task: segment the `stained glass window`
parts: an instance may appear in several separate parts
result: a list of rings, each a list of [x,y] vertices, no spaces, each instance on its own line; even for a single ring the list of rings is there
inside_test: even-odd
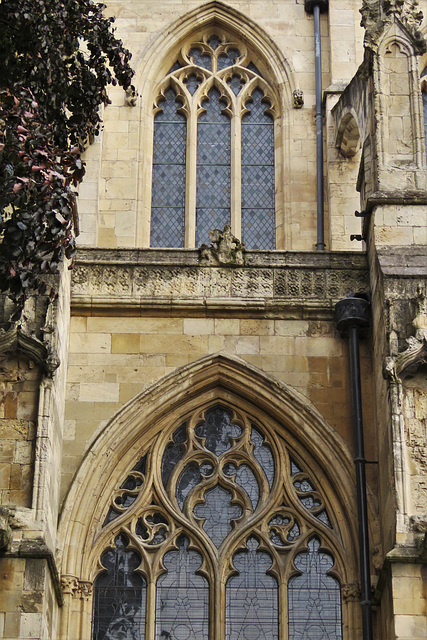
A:
[[[266,553],[258,550],[259,543],[252,537],[247,544],[248,551],[236,554],[233,559],[233,564],[239,575],[229,578],[226,589],[226,640],[278,640],[278,588],[277,581],[267,573],[272,564],[271,557]]]
[[[196,574],[202,563],[201,555],[189,549],[189,540],[183,535],[177,542],[177,550],[169,551],[165,556],[163,562],[166,572],[158,579],[157,588],[156,627],[156,640],[208,640],[209,616],[209,591],[206,579]]]
[[[178,60],[171,68],[163,83],[163,88],[156,103],[157,111],[154,123],[154,149],[151,224],[151,247],[183,247],[185,242],[190,247],[210,242],[209,231],[231,224],[232,232],[237,235],[239,227],[247,249],[275,249],[275,197],[274,124],[271,107],[271,97],[264,77],[262,92],[255,81],[263,77],[251,58],[245,44],[232,41],[223,35],[212,34],[182,47]],[[186,115],[177,112],[181,106]],[[174,86],[180,95],[175,95]]]
[[[251,111],[243,116],[242,123],[242,238],[248,249],[275,249],[275,197],[274,152],[274,126],[272,116],[266,112],[269,105],[263,102],[264,96],[261,90],[257,89],[252,93],[252,101],[245,106]]]
[[[132,550],[128,550],[129,539],[121,533],[115,540],[115,548],[105,551],[101,557],[101,563],[105,570],[96,578],[94,586],[94,613],[93,640],[116,640],[120,638],[133,638],[140,640],[145,639],[145,626],[146,586],[145,581],[141,574],[136,572],[141,562],[139,554]]]
[[[339,546],[342,538],[326,509],[324,497],[308,461],[298,462],[279,433],[256,422],[244,412],[216,402],[179,422],[167,433],[159,432],[115,486],[101,531],[107,541],[115,540],[98,557],[103,569],[95,579],[92,640],[145,640],[146,636],[155,640],[207,640],[218,637],[235,640],[342,640],[340,583],[336,580],[335,552],[329,551],[331,539]]]
[[[216,228],[223,229],[224,225],[230,223],[231,173],[230,122],[229,116],[223,113],[225,105],[220,102],[220,92],[213,88],[208,95],[208,100],[203,105],[205,111],[199,116],[197,134],[197,193],[196,216],[196,245],[199,246],[203,243],[209,243],[209,231]]]
[[[342,634],[340,598],[340,586],[336,579],[327,574],[335,563],[330,555],[320,551],[320,541],[314,537],[308,544],[308,551],[297,555],[294,562],[295,568],[300,572],[299,576],[291,578],[288,584],[289,620],[289,640],[326,640],[341,640]]]
[[[150,243],[152,247],[184,247],[185,170],[186,164],[186,117],[178,112],[179,104],[177,104],[175,92],[170,88],[165,93],[165,100],[160,103],[161,110],[156,114],[154,124],[153,165],[151,219],[151,239]]]

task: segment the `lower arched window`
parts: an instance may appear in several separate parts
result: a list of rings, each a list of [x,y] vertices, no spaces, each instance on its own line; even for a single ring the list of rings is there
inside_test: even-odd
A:
[[[249,416],[221,404],[214,404],[154,439],[115,489],[101,531],[104,547],[99,557],[99,571],[94,583],[93,640],[145,639],[162,640],[342,640],[340,569],[343,555],[337,523],[326,502],[322,490],[303,460],[274,432],[252,420]]]

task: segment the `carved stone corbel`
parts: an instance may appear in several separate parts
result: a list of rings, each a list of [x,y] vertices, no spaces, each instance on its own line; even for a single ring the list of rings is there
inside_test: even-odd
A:
[[[295,109],[299,109],[303,107],[304,103],[304,95],[302,90],[300,89],[295,89],[293,92],[293,106]]]
[[[81,598],[85,600],[89,600],[92,596],[93,590],[93,583],[88,581],[79,581],[78,586],[78,591]]]
[[[49,348],[40,340],[34,336],[26,333],[18,323],[8,330],[0,329],[0,354],[16,354],[20,353],[26,356],[31,360],[42,367],[46,375],[51,376],[60,364],[59,360],[54,351]]]
[[[69,575],[62,575],[60,581],[62,590],[64,595],[69,595],[74,596],[78,593],[79,589],[79,582],[76,576]]]
[[[360,600],[361,594],[360,583],[354,583],[352,584],[346,584],[342,586],[342,596],[344,602]]]
[[[211,241],[211,245],[202,244],[200,248],[200,260],[201,264],[236,266],[240,266],[244,265],[244,260],[245,244],[232,234],[230,225],[225,225],[224,230],[216,229],[209,231],[209,237]]]

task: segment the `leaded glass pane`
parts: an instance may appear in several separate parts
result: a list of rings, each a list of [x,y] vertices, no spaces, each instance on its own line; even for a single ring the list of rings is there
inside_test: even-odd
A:
[[[180,476],[177,483],[177,488],[176,495],[177,501],[182,511],[186,499],[189,494],[196,485],[201,481],[202,477],[199,467],[196,463],[190,463],[183,471]]]
[[[233,75],[231,79],[227,80],[227,82],[230,87],[235,95],[237,96],[240,91],[244,85],[245,84],[241,77],[237,75]]]
[[[200,49],[196,48],[192,48],[189,52],[189,57],[193,58],[193,63],[196,65],[211,71],[211,56],[207,53],[203,53]]]
[[[268,553],[257,551],[259,544],[255,539],[250,539],[247,544],[248,551],[236,554],[233,559],[233,564],[239,574],[230,578],[226,586],[226,640],[278,640],[278,588],[277,581],[271,576],[267,575],[267,571],[271,568],[272,561]]]
[[[255,73],[261,77],[263,77],[263,76],[259,70],[253,62],[250,62],[247,68]]]
[[[220,102],[220,94],[215,88],[208,93],[209,100],[203,104],[206,111],[199,116],[197,139],[197,194],[196,217],[196,244],[209,243],[208,231],[216,228],[223,228],[230,220],[231,167],[230,132],[230,121],[227,115],[221,112],[225,107]]]
[[[317,538],[313,538],[308,544],[308,552],[297,555],[294,562],[295,568],[302,574],[290,579],[288,585],[289,621],[289,640],[338,640],[342,639],[340,584],[332,577],[327,575],[332,568],[334,563],[331,556],[319,551],[320,543]]]
[[[246,107],[251,111],[242,118],[242,238],[248,249],[275,249],[275,180],[274,157],[274,123],[271,115],[266,113],[268,105],[262,102],[264,94],[257,88],[252,95],[252,102],[247,103]]]
[[[115,549],[110,549],[104,552],[101,557],[101,564],[107,569],[97,577],[94,584],[94,610],[92,636],[92,640],[115,640],[129,638],[137,640],[144,640],[145,634],[146,584],[143,576],[135,571],[139,566],[141,561],[139,554],[132,550],[126,551],[129,541],[125,534],[120,534],[115,541]]]
[[[171,473],[173,469],[183,456],[185,452],[185,444],[187,436],[186,425],[184,422],[174,433],[172,437],[172,441],[166,447],[163,456],[161,469],[162,481],[165,487],[166,487]]]
[[[194,510],[195,517],[204,519],[203,528],[216,546],[220,546],[232,529],[231,521],[238,519],[242,515],[243,511],[241,507],[231,503],[232,497],[231,492],[218,485],[204,494],[205,503],[197,505]]]
[[[157,582],[156,629],[155,640],[208,640],[209,592],[207,581],[201,576],[196,574],[202,563],[202,559],[199,553],[188,549],[189,543],[188,538],[182,537],[177,540],[178,549],[170,551],[164,556],[163,563],[167,572],[160,577]]]
[[[191,74],[187,79],[185,82],[187,88],[191,95],[193,96],[197,89],[200,85],[200,80],[195,74]]]
[[[226,463],[223,468],[224,474],[233,478],[234,477],[236,482],[247,494],[250,499],[254,512],[257,506],[259,498],[259,487],[258,482],[253,472],[250,467],[244,464],[237,468],[234,463]]]
[[[275,473],[273,456],[270,448],[264,444],[264,437],[252,424],[251,433],[251,441],[254,446],[254,451],[253,449],[254,456],[262,468],[267,478],[270,488],[272,487]]]
[[[228,50],[227,53],[221,53],[218,57],[218,70],[221,70],[225,68],[233,65],[240,54],[238,50],[233,48]]]
[[[258,504],[259,496],[259,487],[255,475],[248,465],[240,465],[237,471],[236,476],[236,482],[248,495],[252,504],[254,512]]]
[[[220,39],[217,35],[213,35],[209,38],[208,43],[211,46],[213,50],[216,50],[218,47],[220,43]]]
[[[232,414],[220,406],[216,406],[205,412],[205,421],[196,426],[196,434],[198,438],[204,439],[204,444],[205,448],[212,452],[218,457],[232,446],[232,440],[241,435],[241,428],[237,425],[232,423]]]
[[[178,107],[174,90],[168,89],[165,93],[165,100],[159,105],[163,111],[156,114],[154,124],[153,168],[152,191],[151,240],[151,247],[179,247],[184,245],[184,220],[185,186],[186,142],[186,121],[184,116],[177,111]]]

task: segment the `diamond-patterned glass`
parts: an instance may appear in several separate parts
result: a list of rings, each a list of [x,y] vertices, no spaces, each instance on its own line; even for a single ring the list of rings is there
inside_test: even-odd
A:
[[[189,52],[189,57],[193,59],[193,63],[196,65],[211,71],[211,56],[207,53],[203,53],[200,49],[196,48],[192,48]]]
[[[186,144],[186,121],[184,115],[177,112],[178,106],[173,89],[168,89],[165,93],[165,100],[159,104],[162,111],[156,114],[154,125],[153,166],[152,191],[151,232],[150,243],[152,247],[184,247],[184,216],[185,194]]]
[[[292,577],[288,584],[289,630],[289,640],[325,640],[342,640],[342,634],[340,586],[337,580],[328,574],[334,565],[333,559],[330,555],[319,551],[320,541],[314,537],[308,544],[308,551],[297,555],[294,561],[295,568],[300,572],[299,576]]]
[[[230,222],[231,157],[230,140],[230,121],[227,115],[222,113],[224,106],[219,100],[220,94],[215,88],[208,93],[209,100],[203,104],[206,111],[201,114],[198,123],[197,146],[197,195],[196,218],[196,246],[209,241],[208,231],[216,228],[222,228]]]
[[[193,96],[200,84],[200,80],[195,74],[191,74],[187,79],[185,82],[187,88],[191,95]]]
[[[217,68],[218,66],[218,71],[235,64],[236,59],[240,56],[240,52],[237,49],[231,48],[227,52],[221,53],[218,57]]]
[[[233,75],[232,78],[227,81],[228,84],[232,90],[236,97],[244,85],[244,83],[242,79],[237,75]]]
[[[248,249],[275,249],[275,180],[274,157],[274,123],[271,115],[266,113],[268,105],[262,102],[264,94],[257,88],[252,95],[252,100],[245,105],[250,111],[242,118],[242,238]]]
[[[248,66],[247,64],[247,68],[255,73],[261,77],[263,77],[263,76],[259,70],[253,62],[250,62]]]

